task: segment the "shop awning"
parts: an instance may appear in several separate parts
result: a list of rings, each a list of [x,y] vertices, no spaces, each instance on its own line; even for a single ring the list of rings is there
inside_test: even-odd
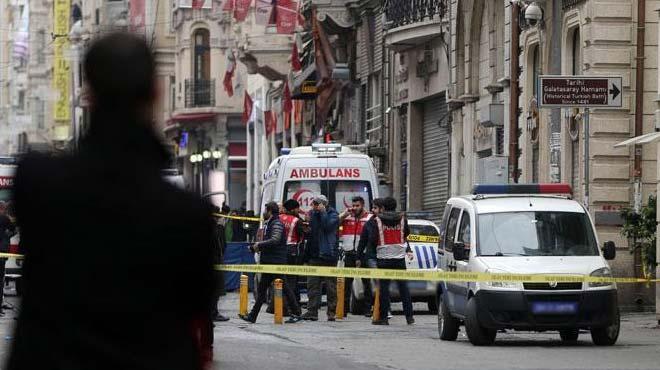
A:
[[[660,132],[654,132],[652,133],[646,134],[635,137],[621,142],[614,145],[615,148],[636,145],[642,145],[652,143],[660,140]]]
[[[170,119],[168,120],[167,124],[169,125],[174,123],[189,122],[206,121],[214,119],[217,113],[185,113],[183,114],[179,114],[175,115]]]

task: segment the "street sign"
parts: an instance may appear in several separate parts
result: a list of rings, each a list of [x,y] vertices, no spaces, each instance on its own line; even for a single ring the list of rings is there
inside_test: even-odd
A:
[[[585,107],[617,108],[622,106],[622,77],[602,76],[539,76],[538,106],[542,108],[557,107]]]

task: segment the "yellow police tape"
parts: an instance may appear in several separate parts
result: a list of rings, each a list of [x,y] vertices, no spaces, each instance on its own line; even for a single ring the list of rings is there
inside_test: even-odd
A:
[[[535,274],[480,273],[433,270],[407,270],[348,268],[315,266],[281,265],[242,265],[215,265],[215,269],[219,271],[255,273],[264,273],[305,276],[342,277],[418,281],[480,282],[542,282],[547,283],[572,282],[605,283],[659,283],[660,279],[600,277],[581,275]],[[0,258],[13,258],[22,259],[25,255],[8,253],[0,253]]]
[[[439,237],[437,236],[421,235],[410,234],[412,235],[408,235],[407,240],[410,242],[421,242],[438,243],[439,241]]]
[[[348,268],[288,265],[215,265],[216,270],[222,271],[256,273],[264,273],[305,276],[342,277],[359,278],[405,280],[414,281],[439,281],[462,282],[541,282],[548,283],[571,282],[608,283],[659,283],[660,279],[626,278],[602,277],[579,275],[533,274],[480,273],[433,270],[404,270]]]
[[[237,216],[214,213],[213,216],[231,219],[254,222],[260,222],[262,218],[256,217]]]

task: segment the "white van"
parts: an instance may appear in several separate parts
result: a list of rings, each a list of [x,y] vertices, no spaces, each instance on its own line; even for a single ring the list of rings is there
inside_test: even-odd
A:
[[[263,176],[263,182],[260,213],[264,208],[265,204],[270,201],[274,201],[280,204],[289,199],[296,199],[301,205],[301,210],[307,212],[311,210],[313,198],[321,193],[327,197],[330,205],[340,213],[351,206],[351,198],[358,195],[364,197],[366,209],[370,209],[371,201],[378,196],[378,183],[376,170],[370,157],[340,144],[314,144],[310,146],[304,146],[291,149],[289,153],[273,160],[267,172]]]
[[[526,185],[477,185],[472,195],[452,198],[448,201],[442,222],[439,252],[440,269],[447,271],[498,273],[576,275],[611,277],[611,271],[606,260],[615,258],[614,242],[606,242],[601,251],[593,223],[589,214],[581,204],[562,194],[571,194],[570,186],[561,184],[530,184]],[[438,327],[441,340],[456,340],[460,325],[464,324],[469,341],[476,346],[493,344],[498,330],[558,331],[563,342],[575,342],[578,338],[580,330],[590,330],[593,342],[597,345],[612,345],[617,341],[620,325],[615,283],[554,282],[546,283],[497,282],[442,282],[439,287]]]

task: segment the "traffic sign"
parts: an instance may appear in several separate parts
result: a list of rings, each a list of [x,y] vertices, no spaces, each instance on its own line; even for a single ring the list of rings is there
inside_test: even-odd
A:
[[[609,107],[616,108],[622,106],[622,77],[604,76],[548,76],[539,76],[538,106],[542,108],[555,107],[600,107],[605,108]]]

